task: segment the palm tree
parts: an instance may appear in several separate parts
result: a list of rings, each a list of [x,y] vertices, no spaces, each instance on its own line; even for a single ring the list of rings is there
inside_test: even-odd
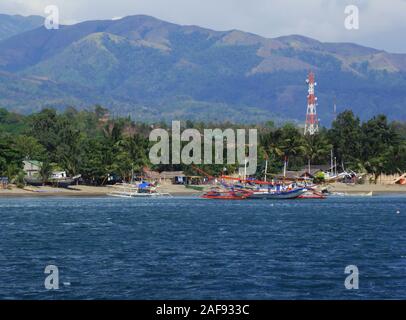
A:
[[[39,174],[42,179],[43,184],[45,184],[48,180],[52,173],[52,167],[50,163],[48,161],[44,161],[40,167],[40,169]]]
[[[328,141],[327,137],[322,134],[317,134],[312,136],[310,135],[305,136],[304,143],[305,152],[304,153],[308,160],[309,164],[314,163],[317,161],[325,162],[327,158],[331,151],[333,147]]]
[[[283,155],[283,151],[281,149],[280,142],[281,134],[280,130],[278,130],[263,135],[262,137],[261,135],[261,141],[260,145],[263,146],[264,151],[270,158],[274,157],[277,158]]]
[[[287,159],[294,157],[298,157],[305,154],[306,150],[304,144],[303,137],[295,127],[291,126],[285,126],[283,129],[281,144],[280,148]]]

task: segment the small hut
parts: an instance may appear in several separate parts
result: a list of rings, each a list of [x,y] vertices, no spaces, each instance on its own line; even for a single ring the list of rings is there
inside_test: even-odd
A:
[[[23,162],[23,166],[24,164],[23,170],[26,176],[29,177],[34,177],[39,175],[41,169],[42,163],[42,162],[34,160],[26,160],[24,161]]]
[[[8,177],[0,177],[0,188],[5,189],[9,188],[8,187],[9,181]]]
[[[160,173],[160,179],[161,183],[174,184],[186,184],[187,181],[186,176],[183,171],[164,171]]]

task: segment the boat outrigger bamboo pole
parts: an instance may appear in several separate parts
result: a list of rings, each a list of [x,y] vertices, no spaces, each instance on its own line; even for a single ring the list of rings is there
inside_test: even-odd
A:
[[[335,172],[335,173],[336,178],[338,174],[337,167],[337,159],[338,158],[334,157],[334,160],[335,164],[334,162]]]
[[[286,178],[287,164],[287,157],[285,156],[284,166],[284,170],[283,174],[284,178]]]
[[[265,173],[264,180],[266,183],[267,179],[267,172],[268,164],[268,160],[266,160],[265,167]]]
[[[331,149],[331,176],[334,176],[334,171],[332,170],[334,170],[333,155],[333,149]]]
[[[244,180],[248,179],[247,178],[247,158],[245,158],[244,171]]]

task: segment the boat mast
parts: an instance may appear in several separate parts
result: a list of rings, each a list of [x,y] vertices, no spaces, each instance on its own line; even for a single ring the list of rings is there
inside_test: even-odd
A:
[[[284,171],[283,172],[284,178],[286,178],[287,164],[287,158],[285,155],[284,167]]]
[[[335,175],[336,177],[338,173],[337,170],[337,159],[335,156],[334,159],[335,165],[334,163],[335,171]]]
[[[247,176],[247,159],[245,158],[244,173],[244,180],[246,180]]]
[[[265,175],[264,180],[266,183],[267,179],[267,172],[268,164],[268,160],[266,160],[265,167]]]

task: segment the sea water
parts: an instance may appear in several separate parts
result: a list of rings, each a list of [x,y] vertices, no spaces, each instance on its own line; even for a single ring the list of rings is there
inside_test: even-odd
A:
[[[222,201],[191,198],[149,199],[82,198],[0,198],[0,299],[379,299],[406,299],[406,196],[379,196],[374,197],[338,197],[325,200],[249,201]],[[358,289],[347,290],[344,280],[351,275],[344,273],[346,266],[356,266],[358,270]],[[44,273],[46,266],[55,266],[58,271],[57,277],[58,289],[47,289],[45,283],[50,274]]]

